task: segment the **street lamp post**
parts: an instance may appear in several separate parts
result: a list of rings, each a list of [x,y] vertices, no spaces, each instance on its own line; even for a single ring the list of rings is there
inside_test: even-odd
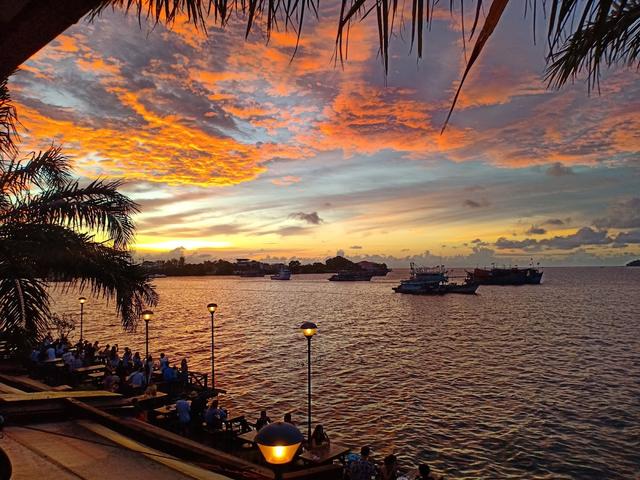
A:
[[[311,443],[311,342],[312,338],[317,332],[318,328],[316,324],[312,322],[304,322],[300,328],[303,334],[307,338],[308,344],[308,423],[308,436],[307,441]]]
[[[146,362],[149,356],[149,322],[153,316],[153,311],[149,310],[146,310],[142,312],[143,321],[144,319],[145,323],[145,341],[146,349],[145,362]]]
[[[80,304],[80,341],[84,340],[83,339],[83,308],[87,298],[82,296],[78,298],[78,300]]]
[[[274,467],[276,480],[282,480],[282,467],[292,460],[304,438],[301,432],[292,424],[281,422],[275,422],[261,428],[254,439],[266,461],[268,463]]]
[[[215,373],[214,350],[214,315],[217,308],[217,304],[213,303],[207,304],[207,308],[211,315],[211,382],[212,390],[215,390]]]

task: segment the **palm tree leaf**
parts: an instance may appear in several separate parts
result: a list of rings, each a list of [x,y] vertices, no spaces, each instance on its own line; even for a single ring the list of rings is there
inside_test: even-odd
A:
[[[128,252],[116,249],[94,241],[90,235],[75,232],[63,226],[46,224],[11,224],[0,225],[0,264],[4,264],[11,274],[10,278],[27,279],[44,278],[57,283],[64,289],[72,287],[89,288],[94,295],[115,301],[116,310],[119,314],[124,328],[128,330],[135,329],[139,315],[148,306],[157,304],[158,297],[140,266],[134,263]],[[47,303],[48,298],[42,298],[43,304]],[[49,248],[43,249],[44,244]]]
[[[557,45],[556,50],[551,52],[549,56],[550,63],[545,74],[550,86],[558,88],[585,71],[587,72],[587,82],[589,90],[599,82],[600,66],[603,62],[608,66],[619,63],[631,66],[640,64],[639,60],[640,54],[640,1],[637,0],[614,5],[610,2],[603,2],[597,12],[567,38],[562,45]]]
[[[0,82],[0,157],[5,156],[12,157],[17,154],[17,149],[15,143],[17,136],[17,132],[16,128],[18,121],[15,107],[13,106],[7,86],[7,78]]]
[[[29,160],[13,160],[6,162],[0,162],[0,192],[7,192],[17,195],[22,191],[30,189],[34,185],[40,189],[57,188],[69,182],[71,178],[71,173],[69,159],[61,153],[60,147],[52,146],[46,151],[32,154]]]
[[[114,246],[119,249],[125,248],[133,239],[135,228],[130,215],[139,211],[138,205],[116,190],[122,185],[121,181],[104,181],[99,179],[82,188],[76,181],[69,181],[65,184],[45,190],[41,193],[18,200],[9,212],[0,216],[0,221],[9,222],[28,222],[68,226],[76,230],[88,229],[93,232],[105,234],[114,242]]]
[[[0,260],[0,333],[2,337],[15,336],[17,332],[24,334],[26,338],[37,338],[45,330],[50,316],[49,306],[49,297],[44,283],[34,278],[19,278],[12,274],[11,265],[4,261]]]
[[[441,131],[441,134],[445,130],[454,109],[462,87],[467,76],[473,65],[481,53],[487,41],[490,37],[495,29],[509,1],[510,0],[493,0],[488,14],[476,41],[470,57],[468,61],[461,80],[459,84],[451,106]]]

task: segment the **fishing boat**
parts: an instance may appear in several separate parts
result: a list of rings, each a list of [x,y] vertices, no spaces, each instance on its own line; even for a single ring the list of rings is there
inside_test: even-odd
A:
[[[271,280],[290,280],[291,276],[291,271],[286,267],[282,267],[278,273],[270,276]]]
[[[329,277],[329,281],[370,281],[374,273],[363,271],[341,271]]]
[[[414,263],[410,263],[411,275],[409,279],[402,280],[400,285],[393,288],[394,292],[399,293],[418,295],[441,295],[449,293],[466,294],[475,294],[479,284],[468,277],[464,281],[464,283],[450,283],[447,272],[442,265],[430,268],[422,267],[416,267]]]
[[[467,272],[470,279],[481,285],[513,285],[540,284],[544,271],[531,265],[525,268],[513,267],[508,267],[498,268],[493,263],[491,269],[474,268],[473,272]]]

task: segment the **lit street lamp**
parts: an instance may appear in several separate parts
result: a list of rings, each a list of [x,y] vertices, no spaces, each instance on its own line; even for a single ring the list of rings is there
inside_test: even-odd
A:
[[[313,336],[317,333],[318,328],[316,324],[312,322],[304,322],[300,328],[303,334],[307,338],[308,344],[308,439],[307,439],[309,443],[311,440],[311,340]]]
[[[144,319],[145,323],[145,334],[146,342],[145,340],[146,349],[145,362],[146,362],[149,356],[149,322],[153,316],[153,311],[149,310],[146,310],[142,312],[143,321]]]
[[[213,303],[207,304],[207,308],[211,315],[211,382],[212,390],[215,390],[215,374],[214,351],[214,315],[217,308],[217,304]]]
[[[283,422],[274,422],[263,427],[256,435],[255,441],[266,461],[268,463],[274,466],[276,480],[282,479],[282,475],[281,466],[291,462],[301,444],[304,439],[303,435],[294,425]]]
[[[80,341],[84,340],[83,339],[83,311],[84,303],[85,303],[87,299],[83,296],[78,298],[78,300],[80,304]]]

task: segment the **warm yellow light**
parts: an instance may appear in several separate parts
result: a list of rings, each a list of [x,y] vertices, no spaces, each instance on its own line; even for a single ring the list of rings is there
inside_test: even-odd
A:
[[[145,321],[149,321],[152,317],[153,315],[153,311],[147,310],[142,312],[142,316]]]
[[[292,445],[282,445],[270,446],[258,444],[259,448],[267,463],[274,464],[285,464],[291,461],[300,446],[301,442],[299,442]]]
[[[86,297],[79,297],[79,299],[78,300],[80,304],[84,304],[86,301],[87,300]]]
[[[300,327],[300,328],[302,332],[305,337],[310,338],[314,336],[317,332],[318,329],[316,324],[312,322],[304,322]]]
[[[207,305],[207,308],[209,312],[213,313],[215,312],[217,308],[217,304],[213,303],[211,303]]]

